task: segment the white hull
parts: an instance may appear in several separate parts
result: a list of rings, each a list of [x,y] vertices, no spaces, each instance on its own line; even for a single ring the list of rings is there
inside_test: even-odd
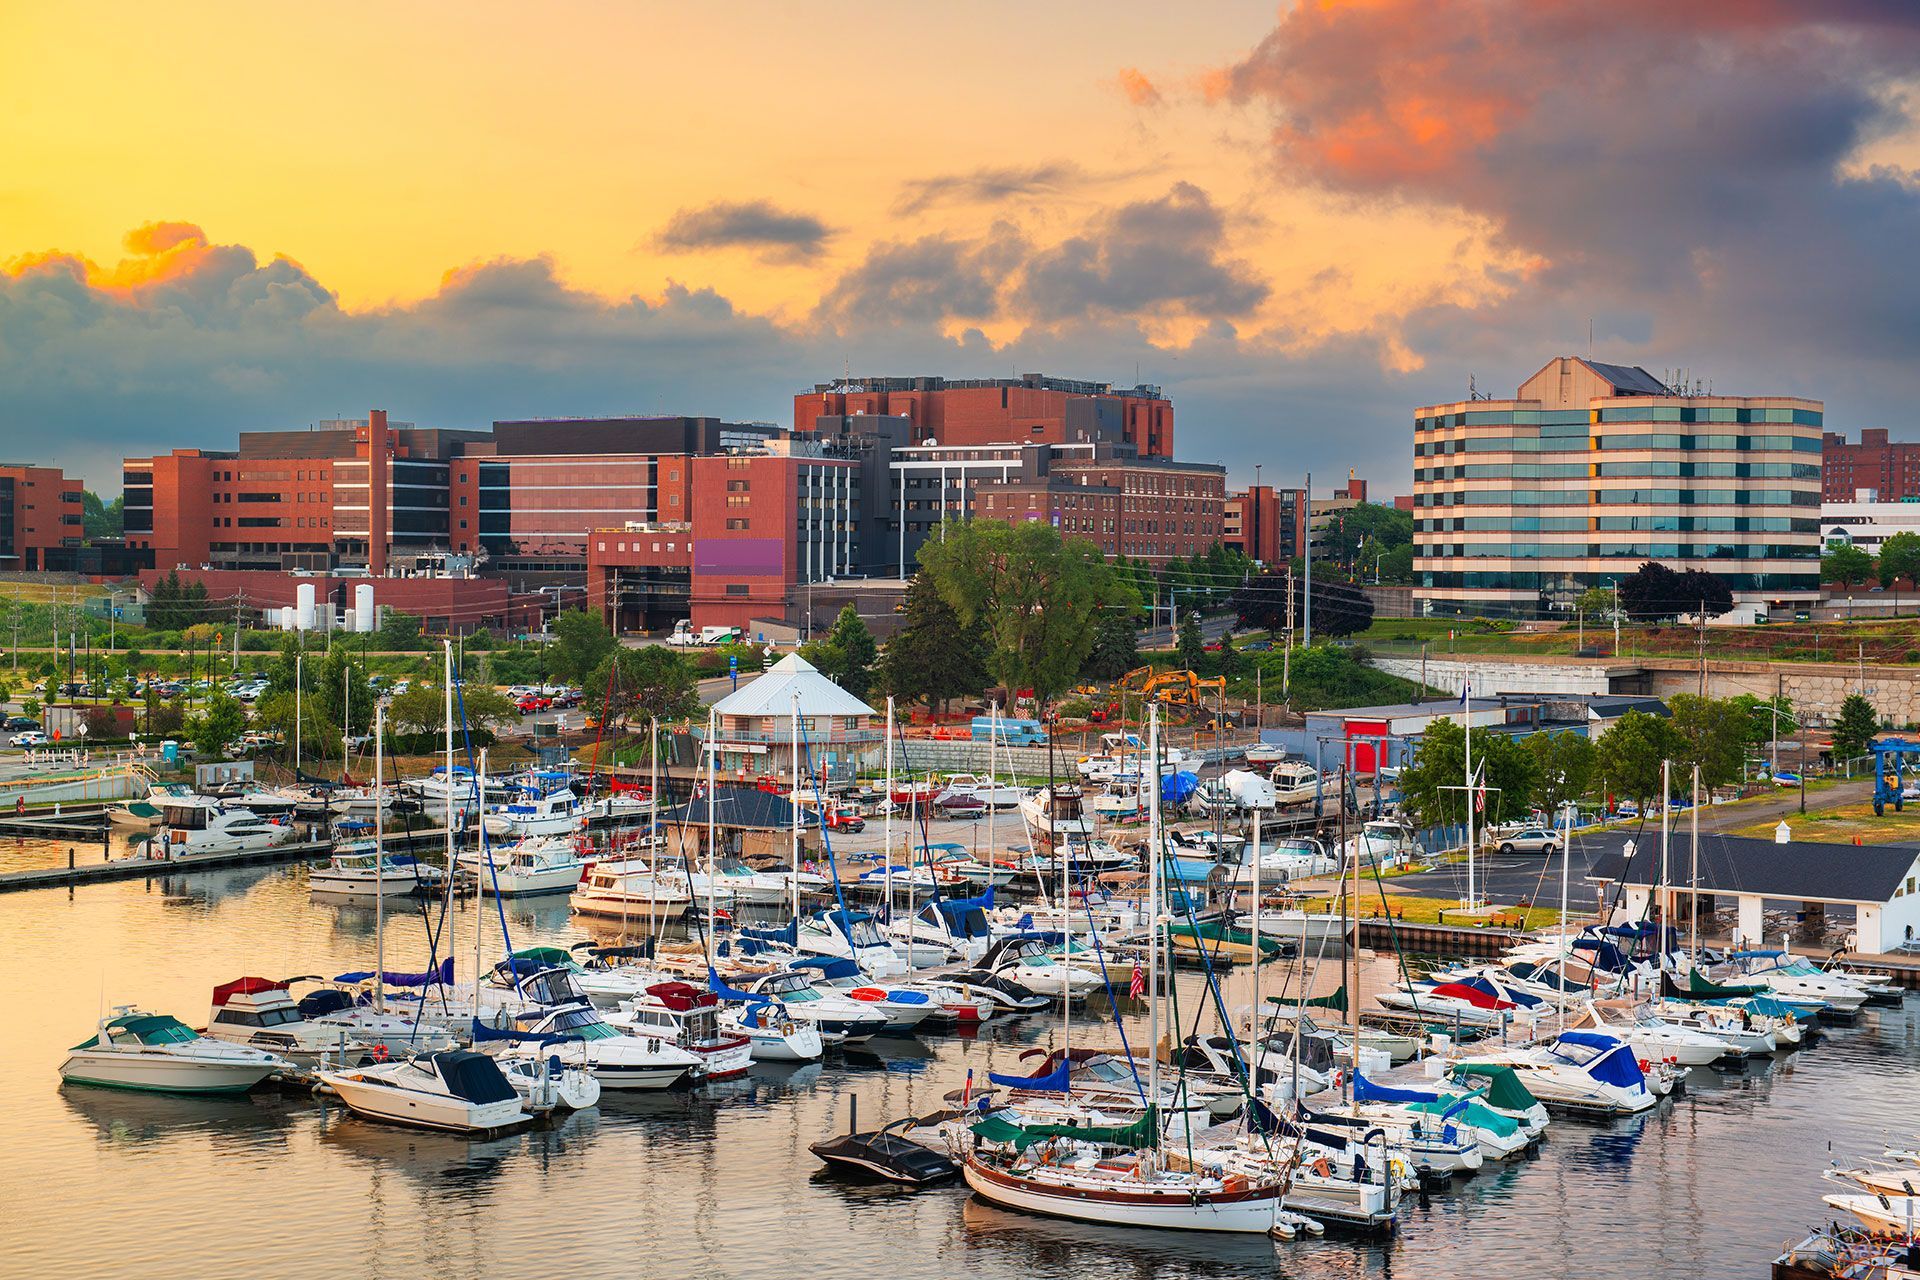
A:
[[[365,897],[385,896],[390,897],[412,894],[421,883],[418,871],[387,871],[377,878],[373,873],[356,870],[338,870],[328,867],[319,867],[309,873],[310,892]]]
[[[511,1128],[530,1119],[518,1099],[474,1105],[458,1098],[392,1086],[351,1072],[322,1072],[321,1078],[355,1114],[393,1123],[459,1133],[482,1133]]]
[[[1231,1233],[1266,1233],[1273,1224],[1279,1207],[1278,1188],[1257,1197],[1220,1203],[1209,1199],[1196,1203],[1189,1191],[1171,1189],[1159,1195],[1132,1192],[1125,1201],[1089,1198],[1073,1189],[1038,1188],[1031,1182],[984,1169],[970,1160],[963,1165],[963,1174],[974,1193],[995,1204],[1031,1213],[1101,1224]]]
[[[59,1070],[63,1080],[68,1083],[172,1093],[243,1093],[269,1076],[282,1064],[275,1060],[228,1060],[158,1052],[123,1052],[82,1049],[72,1051]]]

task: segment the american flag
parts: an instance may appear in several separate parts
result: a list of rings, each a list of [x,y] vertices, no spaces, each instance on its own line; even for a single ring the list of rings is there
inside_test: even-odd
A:
[[[1138,1000],[1144,996],[1146,984],[1145,976],[1138,962],[1136,960],[1133,965],[1129,989],[1130,998]]]

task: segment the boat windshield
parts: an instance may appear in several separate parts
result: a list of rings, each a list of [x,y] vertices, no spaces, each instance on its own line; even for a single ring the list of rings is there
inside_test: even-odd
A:
[[[112,1039],[124,1043],[130,1040],[147,1045],[178,1044],[189,1043],[199,1038],[193,1031],[172,1017],[163,1015],[128,1018],[113,1028]]]
[[[548,1028],[549,1034],[573,1034],[587,1040],[596,1040],[619,1037],[620,1033],[589,1008],[562,1012],[553,1017]]]
[[[847,931],[850,940],[856,947],[884,947],[888,945],[879,932],[872,918],[859,918],[848,922]]]

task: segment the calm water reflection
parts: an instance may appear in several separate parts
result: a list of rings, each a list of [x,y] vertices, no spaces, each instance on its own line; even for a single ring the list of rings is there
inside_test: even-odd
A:
[[[1883,1136],[1920,1130],[1920,1051],[1908,1012],[1870,1013],[1811,1052],[1736,1073],[1696,1072],[1693,1096],[1645,1117],[1610,1125],[1556,1124],[1542,1155],[1415,1207],[1391,1244],[1188,1238],[1050,1222],[991,1209],[956,1189],[911,1195],[826,1177],[805,1146],[844,1124],[856,1095],[863,1121],[935,1108],[968,1069],[1018,1070],[1021,1051],[1058,1040],[1052,1019],[1007,1024],[970,1039],[884,1040],[825,1067],[757,1068],[748,1078],[699,1093],[616,1096],[552,1129],[481,1143],[372,1125],[312,1098],[272,1093],[241,1100],[179,1100],[59,1087],[54,1072],[63,1048],[86,1038],[102,1007],[133,1001],[201,1023],[213,984],[247,973],[278,977],[364,967],[372,961],[373,912],[310,903],[304,868],[270,868],[0,897],[0,982],[10,1014],[0,1084],[10,1112],[0,1130],[0,1276],[39,1276],[61,1271],[152,1276],[571,1275],[782,1277],[812,1273],[899,1277],[1234,1276],[1353,1277],[1762,1276],[1778,1243],[1820,1217],[1818,1168],[1830,1157],[1877,1150]],[[580,941],[561,901],[506,909],[515,944]],[[387,922],[389,965],[419,969],[427,959],[421,917],[401,915]],[[463,973],[473,952],[474,916],[463,907],[449,927]],[[1191,1017],[1201,994],[1196,977],[1182,976],[1181,1007]],[[489,955],[497,954],[499,927],[490,910],[480,924]],[[1224,993],[1229,1008],[1249,1002],[1244,976]],[[1146,1027],[1133,1017],[1127,1033],[1143,1045]]]

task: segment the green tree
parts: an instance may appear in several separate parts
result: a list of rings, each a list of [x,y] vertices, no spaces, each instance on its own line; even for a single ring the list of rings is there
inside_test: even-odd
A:
[[[848,602],[839,613],[831,630],[823,639],[803,647],[803,656],[825,675],[855,697],[864,700],[873,683],[873,669],[878,653],[878,647],[871,631],[852,602]]]
[[[1821,558],[1821,580],[1846,587],[1865,582],[1874,575],[1874,559],[1865,551],[1849,544],[1836,544],[1828,548]]]
[[[1567,803],[1585,797],[1592,788],[1596,767],[1597,752],[1593,740],[1583,734],[1569,732],[1551,733],[1532,734],[1523,741],[1534,761],[1534,803],[1547,814],[1549,823],[1557,822],[1560,810]]]
[[[240,702],[219,688],[215,688],[210,694],[204,711],[189,727],[197,751],[202,757],[217,758],[224,756],[229,748],[247,729],[247,711]]]
[[[1692,767],[1699,766],[1703,789],[1730,783],[1741,779],[1750,739],[1752,717],[1745,706],[1732,699],[1720,700],[1678,693],[1667,699],[1679,745],[1674,757],[1675,787],[1688,788]]]
[[[1381,583],[1406,584],[1413,582],[1413,569],[1414,549],[1411,542],[1387,549],[1375,560],[1375,568]]]
[[[368,680],[364,663],[341,641],[329,648],[319,664],[319,670],[309,703],[315,707],[325,738],[337,739],[343,733],[356,736],[369,732],[373,719],[376,693]]]
[[[1190,612],[1182,617],[1177,632],[1176,647],[1178,656],[1183,666],[1189,669],[1199,669],[1206,660],[1205,642],[1196,615]]]
[[[420,615],[410,614],[387,606],[382,612],[380,624],[374,633],[374,647],[382,650],[397,651],[408,651],[422,648],[424,623]]]
[[[475,680],[465,680],[456,685],[458,697],[455,710],[456,717],[464,713],[467,726],[478,729],[493,729],[519,723],[521,716],[517,704],[490,684]],[[437,717],[433,727],[440,727]],[[409,685],[409,694],[414,686]]]
[[[423,734],[442,728],[445,718],[444,698],[439,688],[422,680],[410,682],[408,688],[390,700],[387,715],[388,721],[400,732],[406,734]]]
[[[1601,784],[1609,794],[1634,800],[1644,814],[1651,798],[1661,793],[1661,761],[1673,758],[1679,751],[1678,737],[1668,719],[1635,710],[1624,714],[1596,743],[1596,765]]]
[[[584,686],[583,705],[604,723],[655,718],[663,722],[687,719],[698,714],[701,707],[697,686],[698,673],[690,658],[664,646],[649,646],[641,648],[620,648],[610,652]]]
[[[1890,587],[1902,579],[1912,583],[1920,583],[1920,533],[1902,531],[1890,535],[1882,545],[1878,559],[1878,572],[1881,586]]]
[[[930,539],[919,551],[922,570],[967,626],[982,622],[990,641],[989,669],[1015,694],[1030,689],[1042,708],[1076,677],[1094,643],[1098,611],[1105,606],[1138,604],[1132,593],[1090,541],[1063,538],[1051,525],[1031,521],[1015,525],[971,520],[948,528],[945,539]]]
[[[1867,755],[1869,745],[1879,733],[1878,717],[1871,703],[1863,696],[1856,693],[1845,697],[1832,731],[1832,757],[1836,763]]]
[[[561,680],[584,686],[616,647],[616,640],[598,613],[581,610],[567,610],[557,614],[550,627],[555,639],[548,649],[547,663],[550,673]]]
[[[103,503],[98,494],[91,491],[83,491],[82,498],[83,533],[88,540],[121,536],[124,529],[124,497],[117,497],[110,503]]]
[[[1748,723],[1747,744],[1754,749],[1769,749],[1779,736],[1790,736],[1795,732],[1798,722],[1794,716],[1792,700],[1783,694],[1770,699],[1762,699],[1743,693],[1732,700],[1740,705]]]
[[[1575,610],[1590,619],[1610,619],[1615,605],[1614,592],[1610,588],[1596,586],[1587,589],[1576,599]]]
[[[1413,514],[1388,505],[1364,502],[1334,514],[1325,531],[1325,542],[1332,560],[1363,573],[1371,570],[1373,554],[1411,543],[1413,535]],[[1366,563],[1361,561],[1361,548],[1366,550]]]
[[[1102,610],[1095,625],[1095,639],[1081,672],[1083,676],[1103,680],[1115,680],[1139,665],[1139,614],[1133,607],[1116,607]]]
[[[987,643],[982,624],[966,625],[924,574],[916,576],[907,588],[901,629],[888,641],[875,673],[881,689],[902,702],[920,701],[943,708],[951,698],[979,695],[993,679],[987,669]]]
[[[1465,765],[1467,742],[1463,728],[1448,717],[1430,723],[1410,764],[1401,772],[1400,785],[1404,799],[1422,824],[1433,826],[1464,823],[1466,814]],[[1485,790],[1484,805],[1475,808],[1475,825],[1512,820],[1527,815],[1536,788],[1534,755],[1508,734],[1484,732],[1473,737],[1472,748],[1475,776]]]

